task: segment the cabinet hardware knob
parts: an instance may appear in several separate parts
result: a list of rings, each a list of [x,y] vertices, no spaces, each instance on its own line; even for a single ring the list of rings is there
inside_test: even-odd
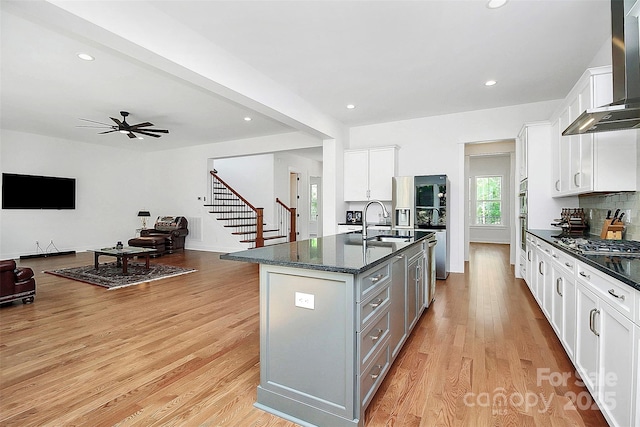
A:
[[[377,332],[378,332],[376,336],[372,335],[370,337],[372,341],[375,341],[379,339],[382,335],[384,331],[383,329],[378,329]]]
[[[379,372],[375,374],[371,374],[371,378],[374,380],[377,379],[382,371],[382,365],[376,365],[376,368],[378,368]]]
[[[378,275],[371,277],[370,278],[371,282],[375,283],[382,279],[384,276],[384,274],[378,274]]]
[[[586,279],[590,279],[590,275],[586,274],[584,271],[580,271],[579,274],[583,277],[588,278]]]
[[[624,301],[625,300],[625,296],[623,295],[618,295],[616,294],[614,289],[610,289],[609,288],[608,293],[616,298],[620,299]]]
[[[372,302],[369,304],[372,308],[376,308],[382,304],[384,300],[381,298],[379,298],[375,301],[377,302]]]

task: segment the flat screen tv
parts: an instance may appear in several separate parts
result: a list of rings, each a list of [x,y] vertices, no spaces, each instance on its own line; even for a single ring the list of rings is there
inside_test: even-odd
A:
[[[75,209],[76,191],[76,180],[72,178],[53,177],[3,173],[2,176],[2,209]]]

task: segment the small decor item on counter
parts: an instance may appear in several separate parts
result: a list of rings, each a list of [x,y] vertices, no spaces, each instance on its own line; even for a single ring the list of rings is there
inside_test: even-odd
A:
[[[118,241],[115,247],[117,250],[121,250],[123,249],[123,245],[121,241]]]
[[[614,214],[613,218],[610,218],[611,214],[611,210],[608,211],[607,216],[605,220],[602,228],[600,237],[603,239],[621,240],[624,229],[624,224],[622,220],[625,213],[620,214],[620,209],[617,209]]]
[[[588,227],[583,208],[562,208],[561,213],[561,218],[556,220],[551,225],[562,228],[564,233],[583,233]]]
[[[346,222],[352,224],[362,224],[362,211],[347,211],[346,214]]]

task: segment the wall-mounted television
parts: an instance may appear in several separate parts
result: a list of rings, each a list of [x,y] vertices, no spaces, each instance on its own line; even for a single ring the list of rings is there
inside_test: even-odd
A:
[[[2,173],[2,209],[75,209],[76,199],[76,180],[72,178],[28,175],[18,174]]]

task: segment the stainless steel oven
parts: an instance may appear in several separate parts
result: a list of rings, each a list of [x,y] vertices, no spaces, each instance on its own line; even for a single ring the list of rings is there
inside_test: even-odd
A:
[[[520,242],[522,250],[526,250],[526,233],[528,225],[527,223],[528,209],[528,184],[527,179],[523,179],[520,184],[519,197],[519,212],[520,234]]]

